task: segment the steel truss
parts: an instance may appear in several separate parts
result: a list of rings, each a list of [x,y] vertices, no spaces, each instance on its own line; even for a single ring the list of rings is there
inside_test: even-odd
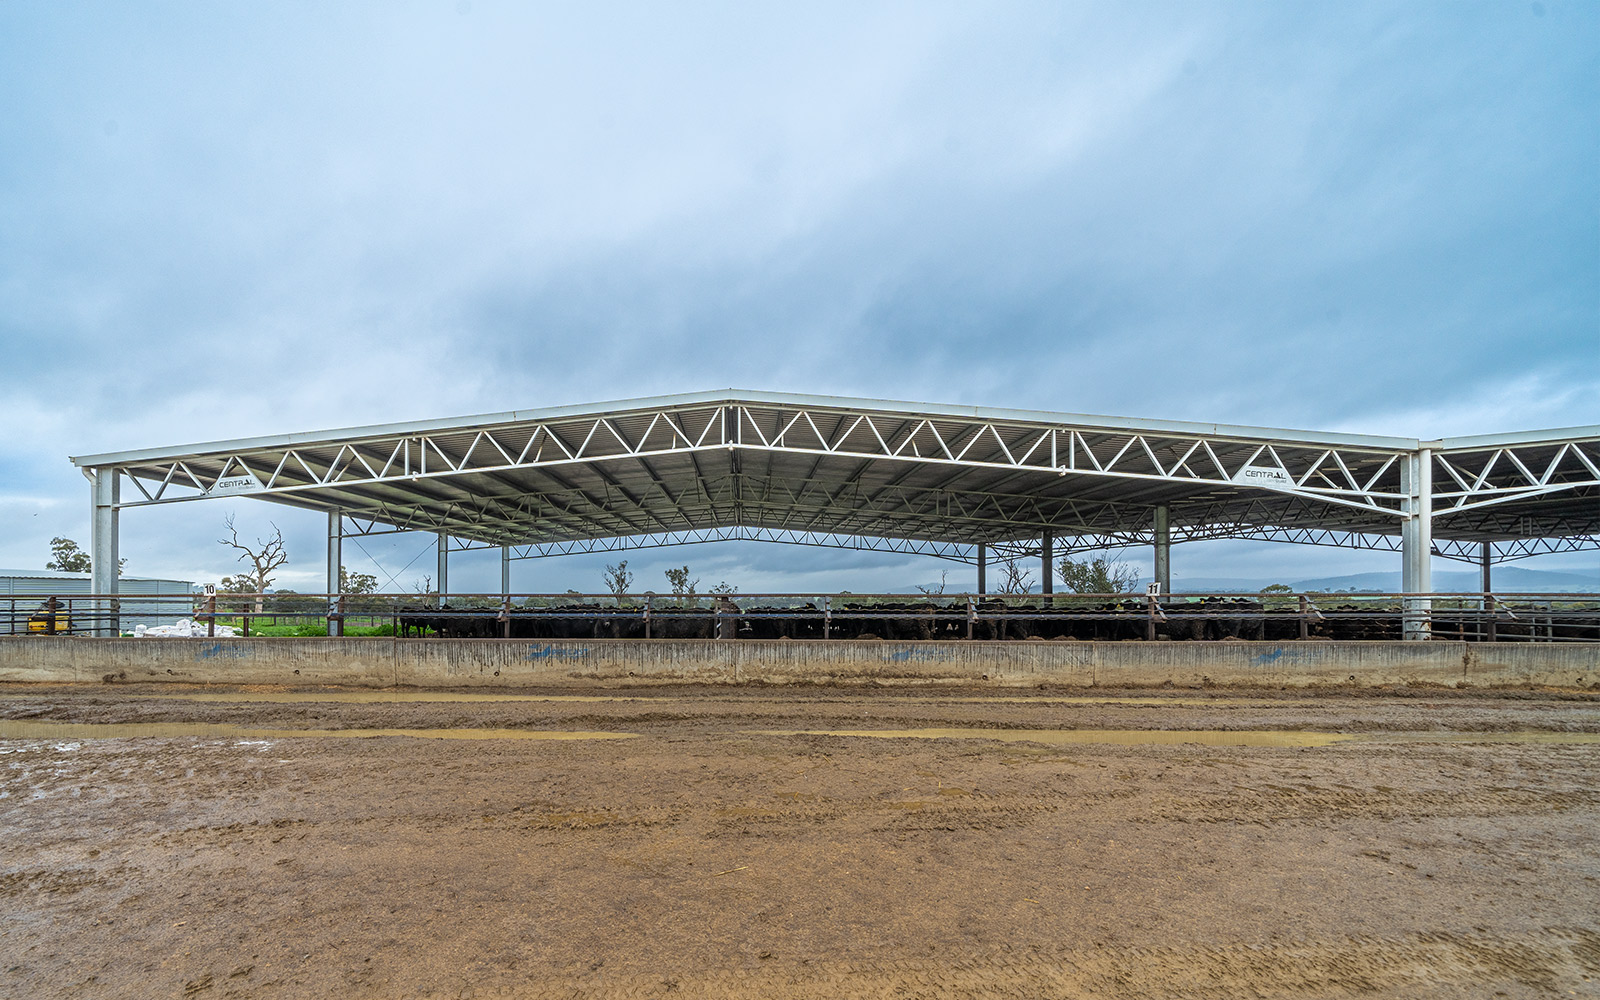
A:
[[[581,539],[510,546],[509,558],[520,560],[569,555],[698,544],[723,541],[754,541],[927,556],[971,565],[976,562],[976,546],[917,539],[904,539],[734,526],[633,536]],[[452,551],[480,550],[495,547],[484,543],[459,541],[452,545]]]
[[[671,408],[428,433],[402,433],[284,445],[244,447],[123,467],[141,496],[121,503],[122,507],[245,494],[266,498],[319,493],[344,494],[363,486],[401,484],[413,486],[456,477],[734,451],[911,464],[954,469],[985,469],[1265,490],[1383,514],[1397,515],[1402,496],[1393,473],[1404,448],[1317,445],[1289,440],[1252,439],[1220,433],[1138,432],[1097,427],[850,411],[831,407],[789,408],[736,403],[728,406]]]
[[[1208,525],[1195,529],[1173,530],[1171,542],[1231,539],[1278,542],[1394,552],[1402,551],[1401,536],[1308,528],[1267,528],[1251,525]],[[1568,537],[1507,539],[1490,543],[1490,563],[1505,563],[1541,555],[1600,549],[1600,535],[1579,535]],[[1154,532],[1136,531],[1106,535],[1085,535],[1055,540],[1054,550],[1058,555],[1154,545]],[[1435,538],[1431,550],[1434,556],[1481,565],[1483,554],[1479,542]],[[1040,547],[1035,545],[1018,549],[1018,555],[1039,555]]]
[[[115,513],[127,507],[246,496],[339,514],[352,535],[398,530],[437,532],[470,546],[511,545],[527,556],[738,539],[914,553],[972,563],[979,543],[1001,558],[1038,554],[1047,535],[1061,554],[1154,541],[1152,517],[1159,510],[1174,543],[1212,538],[1246,538],[1400,551],[1414,524],[1414,550],[1476,561],[1483,541],[1493,543],[1493,561],[1593,548],[1600,535],[1600,427],[1437,441],[775,394],[726,392],[130,452],[74,458],[95,480],[96,536],[115,533]]]

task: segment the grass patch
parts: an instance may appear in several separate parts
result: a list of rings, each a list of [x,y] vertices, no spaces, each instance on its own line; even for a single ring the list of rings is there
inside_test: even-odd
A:
[[[325,622],[302,622],[282,625],[257,625],[252,623],[246,635],[252,637],[326,637],[329,633]],[[395,634],[392,623],[372,626],[347,626],[344,633],[345,637],[387,637]]]

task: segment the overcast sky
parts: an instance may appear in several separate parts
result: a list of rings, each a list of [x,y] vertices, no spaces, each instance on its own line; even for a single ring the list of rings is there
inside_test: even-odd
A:
[[[0,371],[0,567],[43,566],[53,534],[88,541],[87,486],[66,455],[732,386],[1429,437],[1600,423],[1600,3],[1543,3],[537,4],[486,2],[83,4],[0,2]],[[322,519],[257,503],[214,501],[124,514],[129,573],[207,580],[237,569],[215,540],[229,509],[248,533],[283,527],[293,559],[280,584],[319,590]],[[939,572],[918,559],[749,545],[633,554],[645,586],[666,589],[659,568],[686,560],[745,589],[904,589]],[[1232,543],[1175,550],[1174,576],[1308,576],[1398,568],[1399,556]],[[432,559],[426,536],[402,536],[345,560],[408,587]],[[597,589],[601,558],[517,566],[516,589]],[[453,589],[498,587],[495,559],[478,556],[452,571]],[[1595,570],[1592,554],[1535,559],[1530,568]]]

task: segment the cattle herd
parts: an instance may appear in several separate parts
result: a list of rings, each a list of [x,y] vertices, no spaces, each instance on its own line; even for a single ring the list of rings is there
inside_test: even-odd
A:
[[[417,605],[395,609],[394,618],[400,635],[418,637],[544,639],[703,639],[1064,640],[1386,640],[1402,638],[1404,614],[1398,602],[1310,606],[1248,598],[1215,597],[1164,604],[1141,599],[1109,600],[1101,603],[982,599],[969,604],[930,601],[806,604],[787,606],[740,605],[725,599],[708,606],[608,606],[578,603],[534,608],[499,603],[463,604],[442,608]],[[1538,641],[1600,641],[1600,616],[1592,605],[1576,610],[1433,610],[1431,632],[1439,639]]]

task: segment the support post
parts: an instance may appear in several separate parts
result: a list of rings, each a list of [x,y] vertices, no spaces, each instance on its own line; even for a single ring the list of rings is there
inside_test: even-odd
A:
[[[502,597],[509,597],[511,590],[511,549],[509,545],[501,545],[501,588],[500,592]]]
[[[330,636],[344,636],[344,622],[339,613],[340,609],[342,554],[342,513],[336,509],[328,511],[327,556],[327,592],[329,596],[329,605],[327,611]]]
[[[449,537],[446,532],[441,531],[437,533],[437,581],[438,605],[441,609],[446,606],[446,600],[448,592],[448,565]]]
[[[91,471],[91,591],[98,595],[108,595],[109,599],[97,602],[95,635],[115,637],[119,634],[117,595],[119,591],[119,530],[120,472],[114,468],[96,468]]]
[[[987,544],[979,542],[978,547],[977,578],[977,593],[983,596],[986,592]]]
[[[1406,457],[1402,464],[1402,489],[1405,493],[1403,512],[1402,537],[1403,638],[1409,640],[1425,640],[1431,637],[1431,599],[1418,595],[1431,594],[1431,515],[1431,449],[1422,448]]]
[[[1170,551],[1170,515],[1168,505],[1162,504],[1155,507],[1153,520],[1154,536],[1154,580],[1159,586],[1163,598],[1171,592]]]
[[[1481,603],[1485,624],[1483,634],[1485,641],[1497,641],[1496,626],[1496,610],[1493,601],[1491,571],[1493,551],[1493,542],[1481,542],[1480,547],[1480,566],[1482,599]]]
[[[1041,593],[1050,596],[1053,592],[1053,532],[1045,531],[1041,539],[1042,577]]]

